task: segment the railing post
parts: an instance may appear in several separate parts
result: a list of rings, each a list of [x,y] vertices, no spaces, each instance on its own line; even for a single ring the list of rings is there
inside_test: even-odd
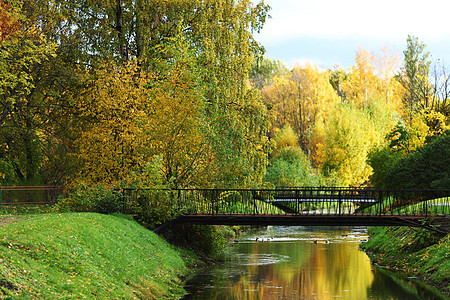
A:
[[[381,218],[382,215],[382,211],[383,197],[381,189],[379,192],[379,214]]]
[[[256,200],[255,197],[254,198],[252,194],[253,207],[252,212],[253,215],[257,214]]]
[[[340,217],[341,213],[341,205],[342,201],[341,190],[339,190],[338,193],[338,202],[339,200],[338,205],[338,214]]]
[[[428,204],[429,200],[427,196],[429,196],[426,194],[432,194],[429,192],[425,192],[425,195],[423,197],[427,200],[423,201],[423,207],[424,205],[423,209],[425,210],[425,217],[427,220],[428,216]]]
[[[219,196],[220,194],[218,190],[215,190],[215,198],[214,196],[215,202],[215,213],[218,214],[219,210]]]

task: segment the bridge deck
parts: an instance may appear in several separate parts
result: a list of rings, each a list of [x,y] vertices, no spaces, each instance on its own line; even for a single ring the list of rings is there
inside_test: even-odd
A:
[[[356,215],[352,214],[332,215],[309,215],[287,214],[280,215],[264,214],[255,215],[249,214],[219,214],[215,215],[209,214],[192,214],[178,216],[175,221],[176,223],[185,224],[223,225],[258,225],[265,226],[270,225],[293,226],[407,226],[421,226],[421,220],[426,219],[425,215],[370,215]],[[435,220],[445,219],[445,216],[435,216]]]

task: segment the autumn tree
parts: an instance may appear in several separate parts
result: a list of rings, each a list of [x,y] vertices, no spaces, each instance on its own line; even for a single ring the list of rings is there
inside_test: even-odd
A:
[[[264,180],[276,187],[289,187],[312,186],[316,186],[318,183],[318,179],[311,165],[310,161],[299,145],[297,136],[293,129],[288,124],[278,131],[275,137],[275,147],[270,160]]]
[[[290,78],[290,73],[283,76],[277,76],[273,78],[272,84],[266,86],[261,90],[264,97],[264,100],[271,109],[270,114],[271,112],[272,126],[271,135],[274,136],[274,132],[276,128],[280,129],[287,125],[294,126],[294,119],[297,113],[297,100],[295,86],[294,82]]]
[[[344,84],[347,79],[348,75],[346,71],[342,69],[339,65],[335,65],[333,68],[328,70],[329,76],[329,80],[331,85],[341,100],[341,102],[343,102],[347,101],[347,94],[345,90],[344,89]]]
[[[392,85],[396,83],[394,75],[395,75],[400,65],[400,59],[397,54],[387,47],[383,47],[380,52],[377,58],[378,73],[380,78],[383,83],[382,85],[385,95],[385,99],[387,105],[391,97],[392,91]]]
[[[301,147],[309,157],[313,147],[311,145],[311,133],[315,126],[323,121],[337,102],[338,98],[329,81],[329,74],[326,72],[320,72],[316,66],[308,64],[304,66],[296,65],[292,71],[284,76],[275,77],[272,85],[265,86],[262,92],[266,102],[270,104],[272,108],[271,112],[273,120],[273,127],[278,128],[288,125],[292,127],[298,138]]]
[[[189,3],[192,11],[176,2],[160,6],[161,13],[172,10],[172,14],[167,14],[167,23],[171,24],[160,38],[152,40],[151,53],[143,57],[136,54],[138,66],[153,79],[146,104],[151,112],[145,110],[143,118],[148,127],[144,131],[154,135],[159,134],[158,138],[148,136],[149,141],[155,142],[147,148],[152,150],[154,155],[162,155],[166,181],[172,181],[177,186],[191,184],[199,185],[204,178],[203,185],[218,183],[229,185],[259,184],[264,173],[266,162],[266,140],[267,121],[265,115],[266,108],[261,102],[257,92],[248,87],[248,77],[253,55],[259,48],[253,40],[249,31],[250,27],[259,28],[266,9],[264,5],[258,5],[252,9],[251,3],[247,1],[236,3],[217,1],[208,4],[193,1]],[[182,35],[188,48],[195,47],[196,55],[175,55],[170,51],[165,51],[173,39],[178,40]],[[123,56],[116,54],[117,67],[126,60]],[[138,44],[131,43],[126,47],[138,49]],[[147,13],[155,13],[155,7],[148,7]],[[106,58],[109,57],[99,48],[97,52]],[[188,68],[183,57],[190,57]],[[201,169],[206,177],[199,175]],[[174,9],[187,10],[181,13]],[[118,174],[116,179],[124,175]],[[203,168],[208,165],[207,171]]]
[[[43,158],[42,151],[41,137],[46,119],[44,115],[40,114],[41,109],[46,103],[35,97],[41,77],[39,73],[42,65],[55,56],[56,44],[48,40],[35,20],[29,17],[28,6],[21,1],[11,1],[11,5],[7,5],[1,2],[0,24],[2,32],[0,42],[0,137],[0,160],[8,174],[0,172],[5,181],[10,183],[29,182],[36,179]]]
[[[254,55],[262,53],[262,47],[252,38],[252,32],[260,30],[269,8],[262,2],[255,5],[249,1],[144,1],[118,0],[101,2],[88,0],[19,1],[9,1],[12,9],[2,9],[2,55],[10,55],[6,47],[14,48],[16,57],[10,65],[2,58],[2,89],[8,90],[3,94],[1,121],[11,126],[14,108],[18,105],[17,99],[25,95],[32,122],[21,122],[34,130],[36,164],[23,164],[35,168],[43,167],[43,171],[55,181],[84,176],[92,182],[111,182],[126,178],[131,170],[140,170],[145,163],[152,160],[164,161],[164,177],[176,185],[195,184],[190,179],[201,173],[200,169],[207,165],[210,172],[204,172],[210,181],[236,185],[257,184],[261,181],[267,161],[267,125],[266,110],[257,91],[252,90],[248,83],[249,75]],[[188,60],[165,49],[181,37],[191,53]],[[150,147],[142,147],[140,139],[147,130],[153,134],[147,141],[155,141]],[[8,76],[21,64],[26,65],[24,76]],[[168,143],[157,147],[156,133]],[[2,143],[11,157],[12,142]],[[18,48],[16,40],[30,47]],[[141,113],[134,117],[129,116],[138,108]],[[103,140],[110,142],[107,147],[100,147]],[[20,32],[25,38],[17,38],[15,31]],[[151,121],[159,127],[146,127]],[[23,94],[14,97],[13,89]],[[20,28],[35,28],[28,32]],[[34,44],[26,44],[33,37]],[[140,126],[135,125],[140,115]],[[27,152],[19,149],[20,156]]]
[[[343,84],[343,91],[345,94],[348,101],[355,103],[362,108],[367,108],[370,101],[376,96],[379,81],[375,73],[375,56],[365,49],[359,48],[356,52],[356,67],[353,67],[347,75],[346,79]]]
[[[401,69],[400,81],[405,88],[407,92],[404,98],[404,103],[408,111],[408,121],[411,125],[414,114],[416,112],[421,108],[428,107],[428,103],[430,99],[430,92],[429,75],[431,62],[429,59],[429,52],[425,51],[426,45],[418,40],[418,38],[413,36],[408,35],[407,42],[407,48],[404,52],[404,65]]]
[[[279,60],[273,60],[261,55],[254,56],[255,57],[250,76],[250,81],[253,87],[258,89],[262,89],[263,87],[273,83],[273,78],[277,76],[282,76],[288,73],[288,70],[283,63]]]
[[[330,179],[330,183],[345,186],[358,186],[366,184],[371,174],[371,169],[366,160],[369,152],[383,141],[383,136],[375,127],[369,115],[365,112],[358,109],[353,105],[344,104],[336,107],[335,111],[331,114],[325,125],[325,138],[319,149],[319,160],[322,174]]]
[[[368,82],[370,77],[373,76],[374,70],[375,57],[370,53],[366,50],[362,48],[360,48],[357,52],[356,59],[356,63],[364,84],[364,107],[368,107]]]
[[[300,145],[309,158],[312,150],[311,143],[312,130],[319,124],[323,123],[338,102],[338,98],[330,83],[328,72],[322,72],[315,66],[307,64],[303,66],[296,65],[292,71],[292,76],[291,80],[294,82],[297,101],[297,105],[296,114],[293,120],[293,127],[299,137]]]

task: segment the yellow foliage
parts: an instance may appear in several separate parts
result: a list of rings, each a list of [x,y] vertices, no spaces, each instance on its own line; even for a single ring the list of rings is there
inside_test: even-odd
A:
[[[283,148],[290,147],[290,146],[294,147],[298,146],[298,138],[292,128],[288,125],[285,125],[279,132],[276,136],[275,139],[276,143],[276,147],[275,151],[277,151]]]
[[[161,74],[148,74],[139,70],[137,62],[132,61],[122,67],[112,64],[104,70],[97,72],[92,88],[87,91],[77,101],[79,111],[85,120],[82,132],[76,143],[80,148],[78,156],[81,166],[78,179],[90,183],[99,183],[112,184],[122,180],[133,179],[136,173],[141,175],[146,163],[152,161],[156,154],[162,157],[161,175],[167,182],[172,182],[176,185],[187,184],[192,180],[200,180],[197,170],[206,167],[203,163],[208,152],[199,130],[202,98],[184,63],[176,63],[163,79],[160,79]]]
[[[122,67],[112,64],[96,74],[96,80],[92,83],[92,87],[75,100],[79,112],[84,120],[82,131],[76,142],[79,148],[78,159],[81,165],[78,179],[82,180],[88,183],[96,183],[100,182],[110,184],[125,177],[130,167],[139,165],[142,154],[145,150],[144,145],[145,137],[141,128],[136,120],[142,116],[150,92],[145,87],[148,81],[147,75],[139,72],[134,61]]]
[[[338,102],[338,96],[332,87],[329,82],[329,75],[325,72],[321,72],[317,67],[310,64],[303,65],[305,66],[296,65],[292,71],[286,75],[275,77],[272,84],[263,88],[263,94],[265,101],[273,106],[271,113],[273,131],[277,128],[282,128],[288,124],[296,134],[302,148],[308,152],[310,151],[311,133],[314,127],[322,123],[328,116],[333,108]]]
[[[317,152],[317,160],[320,164],[323,174],[330,178],[334,178],[335,183],[345,186],[356,186],[364,184],[368,179],[372,171],[366,161],[369,151],[383,141],[383,136],[382,132],[378,131],[368,114],[350,105],[340,105],[335,110],[328,120],[324,129],[324,139]]]

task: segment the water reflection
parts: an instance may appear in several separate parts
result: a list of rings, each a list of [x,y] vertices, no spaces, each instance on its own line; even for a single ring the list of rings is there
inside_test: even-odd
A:
[[[441,299],[439,298],[419,298],[414,296],[419,294],[406,290],[402,292],[401,284],[392,279],[389,275],[373,268],[366,254],[357,248],[361,240],[367,239],[365,231],[360,229],[350,230],[330,230],[310,231],[303,228],[285,227],[276,227],[250,236],[234,245],[230,255],[230,261],[222,265],[201,272],[185,287],[193,292],[184,299],[324,299]]]

